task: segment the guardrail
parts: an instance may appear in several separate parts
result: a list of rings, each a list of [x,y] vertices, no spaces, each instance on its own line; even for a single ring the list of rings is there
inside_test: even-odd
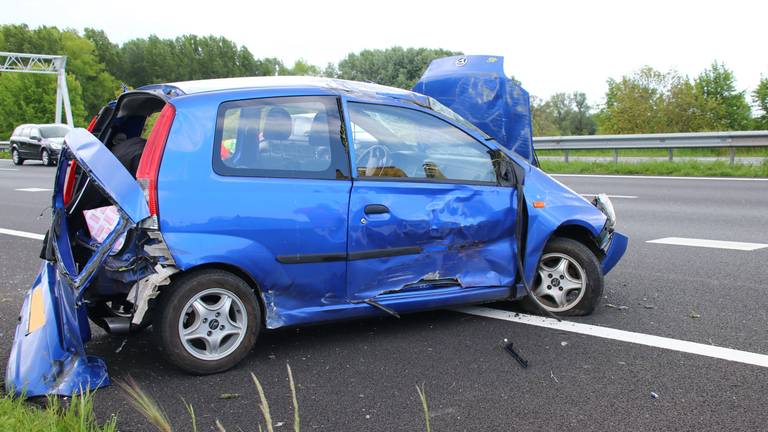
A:
[[[9,151],[10,145],[9,141],[0,141],[0,151]]]
[[[562,150],[564,154],[564,161],[569,162],[569,150],[613,150],[613,161],[618,162],[620,149],[668,149],[668,160],[673,161],[673,150],[681,148],[728,148],[730,163],[734,165],[737,147],[768,147],[768,131],[732,131],[730,132],[710,132],[651,134],[568,136],[542,137],[532,138],[535,150]]]

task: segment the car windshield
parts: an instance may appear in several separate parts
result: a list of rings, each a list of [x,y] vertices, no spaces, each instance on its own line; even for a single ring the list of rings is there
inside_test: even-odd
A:
[[[66,126],[62,125],[57,125],[55,126],[46,126],[40,127],[40,131],[43,138],[61,138],[65,136],[70,130],[70,128]]]
[[[473,131],[483,136],[486,141],[495,140],[495,139],[455,112],[432,97],[428,97],[430,106],[430,108],[465,128]]]

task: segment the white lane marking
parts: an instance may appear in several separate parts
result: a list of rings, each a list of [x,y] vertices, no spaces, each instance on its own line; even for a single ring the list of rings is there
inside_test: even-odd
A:
[[[757,181],[764,182],[768,181],[768,178],[754,178],[732,177],[694,177],[672,176],[654,176],[632,175],[608,175],[586,174],[559,174],[553,173],[552,176],[559,177],[575,177],[598,178],[614,178],[637,179],[660,179],[683,180],[697,180],[728,181]]]
[[[32,187],[28,188],[23,188],[15,189],[16,191],[29,192],[38,192],[51,191],[54,189],[46,188],[39,188]]]
[[[607,194],[607,197],[611,198],[624,199],[637,199],[638,197],[639,196],[625,195],[615,195]],[[585,196],[596,196],[599,194],[589,193],[580,194],[580,195]]]
[[[736,250],[751,251],[768,247],[768,244],[741,242],[688,238],[673,237],[669,237],[646,241],[648,243],[663,244],[687,246]]]
[[[4,234],[14,236],[33,239],[38,240],[44,240],[44,235],[33,233],[8,229],[0,228],[0,234]]]
[[[0,170],[5,171],[18,171],[18,169],[10,168],[0,168]]]
[[[568,321],[558,321],[551,318],[534,316],[484,307],[473,306],[452,309],[455,311],[478,316],[509,321],[524,324],[581,334],[664,349],[699,355],[714,358],[763,367],[768,367],[768,355],[761,354],[664,337],[645,334]]]

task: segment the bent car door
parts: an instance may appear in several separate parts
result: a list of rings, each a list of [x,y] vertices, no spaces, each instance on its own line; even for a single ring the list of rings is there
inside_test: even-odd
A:
[[[504,297],[509,294],[515,278],[514,255],[515,200],[513,187],[499,187],[492,157],[494,151],[465,132],[444,120],[427,112],[403,107],[349,102],[348,108],[356,169],[356,175],[350,200],[348,285],[351,302],[376,301],[408,297],[420,303],[419,294],[431,305]]]

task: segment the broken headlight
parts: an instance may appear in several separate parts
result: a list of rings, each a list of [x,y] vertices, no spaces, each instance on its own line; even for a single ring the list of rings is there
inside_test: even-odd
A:
[[[606,194],[602,193],[596,196],[592,202],[598,209],[606,215],[607,219],[604,229],[612,232],[616,222],[616,217],[614,208],[611,201]]]

